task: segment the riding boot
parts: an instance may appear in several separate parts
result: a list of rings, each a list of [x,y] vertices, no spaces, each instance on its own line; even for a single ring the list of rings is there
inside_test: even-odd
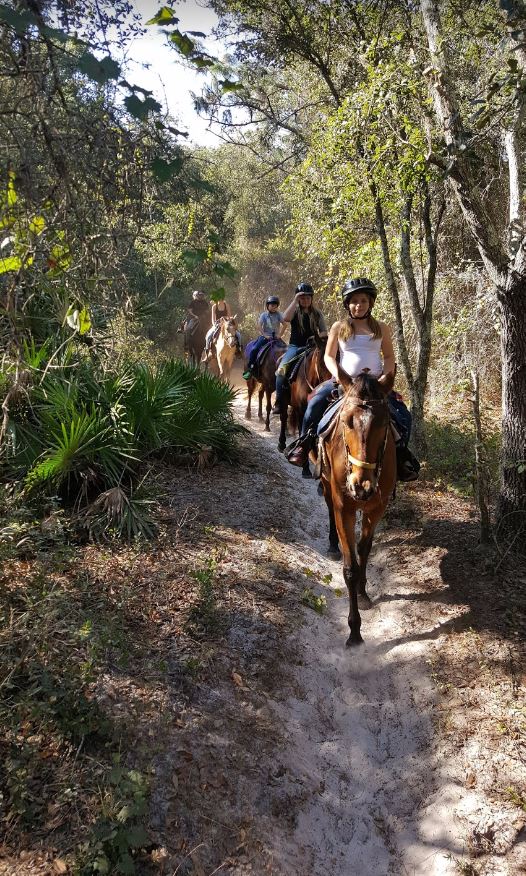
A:
[[[296,466],[303,467],[309,458],[309,451],[307,447],[300,444],[286,456],[289,463]]]
[[[285,451],[285,458],[293,465],[303,467],[309,458],[309,453],[313,446],[314,440],[314,436],[310,430],[308,432],[300,436],[291,446],[288,451]]]

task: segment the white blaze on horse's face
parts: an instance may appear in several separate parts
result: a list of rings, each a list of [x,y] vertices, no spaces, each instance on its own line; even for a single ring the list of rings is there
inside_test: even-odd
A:
[[[380,455],[383,449],[379,436],[383,440],[386,428],[385,413],[375,412],[371,406],[364,404],[355,404],[342,416],[344,440],[346,447],[347,466],[346,481],[346,490],[353,499],[359,501],[367,501],[372,495],[378,491],[378,479],[380,468]]]
[[[230,318],[223,323],[224,334],[226,341],[230,347],[235,347],[237,343],[237,339],[236,334],[237,330],[237,326],[235,318]]]

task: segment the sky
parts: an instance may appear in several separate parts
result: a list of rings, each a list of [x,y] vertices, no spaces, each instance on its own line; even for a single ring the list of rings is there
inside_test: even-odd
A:
[[[157,25],[148,26],[146,35],[132,41],[128,49],[127,79],[133,83],[153,91],[155,97],[178,121],[178,128],[190,134],[185,142],[216,147],[221,141],[207,127],[207,121],[199,118],[193,107],[191,92],[199,93],[205,80],[203,74],[187,67],[179,60],[180,56],[176,50],[168,45],[165,35]],[[217,15],[203,3],[193,0],[170,4],[179,18],[178,28],[182,31],[195,30],[210,34],[217,21]],[[141,15],[144,23],[156,14],[164,3],[160,0],[133,0],[134,10]],[[225,53],[225,45],[211,36],[200,42],[212,56],[221,58]],[[149,65],[147,70],[142,65]]]

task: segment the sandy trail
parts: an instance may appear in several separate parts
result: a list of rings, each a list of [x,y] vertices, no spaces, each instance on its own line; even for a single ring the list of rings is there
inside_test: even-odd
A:
[[[297,541],[290,545],[290,569],[311,569],[314,591],[326,594],[328,607],[324,617],[304,608],[305,622],[297,632],[295,645],[304,665],[293,667],[295,695],[270,704],[287,740],[274,765],[270,781],[271,813],[261,815],[260,830],[272,862],[269,871],[287,876],[373,876],[383,874],[426,874],[430,876],[458,873],[459,860],[466,852],[463,827],[456,811],[464,792],[453,765],[443,761],[434,726],[435,686],[427,663],[460,607],[442,604],[438,583],[436,600],[415,601],[415,586],[409,577],[392,576],[384,565],[387,556],[380,546],[373,549],[368,588],[375,607],[361,616],[365,645],[346,650],[348,602],[340,564],[326,559],[327,527],[323,499],[318,496],[315,482],[306,480],[276,452],[277,424],[269,434],[265,431],[257,416],[248,424],[260,444],[258,451],[271,453],[272,465],[296,484],[297,508],[283,510],[297,522]],[[240,393],[236,405],[240,418],[244,415],[245,393]],[[319,580],[329,572],[333,575],[329,586]],[[247,873],[245,866],[232,872]]]

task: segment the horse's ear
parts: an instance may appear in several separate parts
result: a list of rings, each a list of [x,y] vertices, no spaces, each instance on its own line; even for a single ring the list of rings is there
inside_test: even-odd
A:
[[[353,385],[353,381],[351,377],[343,369],[338,362],[337,366],[338,378],[339,383],[343,386],[346,391]]]
[[[384,392],[387,395],[393,388],[395,380],[396,366],[393,370],[381,376],[378,381],[383,393]]]

